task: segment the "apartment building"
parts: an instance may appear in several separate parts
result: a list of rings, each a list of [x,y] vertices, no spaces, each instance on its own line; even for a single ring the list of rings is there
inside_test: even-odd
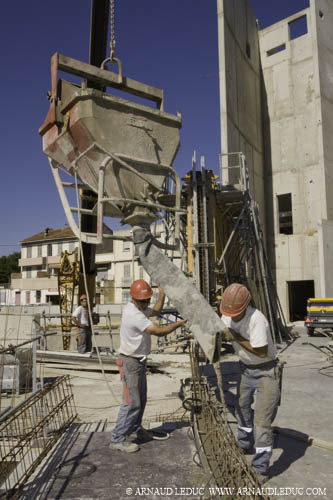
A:
[[[41,232],[25,239],[20,242],[21,248],[21,257],[18,262],[22,272],[12,274],[10,287],[11,291],[10,304],[15,305],[46,304],[46,303],[57,304],[59,303],[57,278],[59,270],[61,257],[61,252],[65,251],[72,252],[79,247],[79,242],[69,227],[65,227],[60,229],[53,229],[47,228]]]
[[[69,227],[57,229],[47,228],[43,231],[21,241],[21,257],[19,261],[21,272],[12,274],[9,302],[12,305],[59,304],[58,288],[58,276],[62,252],[66,250],[71,253],[75,250],[79,251],[79,241]],[[124,239],[116,240],[106,240],[103,244],[96,247],[96,304],[103,304],[111,303],[124,304],[130,300],[130,284],[137,279],[143,279],[150,282],[150,278],[144,270],[135,254],[133,243],[130,239],[132,233],[130,229],[113,230],[113,235]],[[154,227],[154,235],[159,241],[164,241],[165,233],[163,224]],[[173,259],[177,266],[181,266],[180,252],[174,252]],[[158,294],[154,293],[153,303],[156,299]],[[156,284],[151,283],[152,287],[156,291]],[[77,303],[77,296],[73,301]]]

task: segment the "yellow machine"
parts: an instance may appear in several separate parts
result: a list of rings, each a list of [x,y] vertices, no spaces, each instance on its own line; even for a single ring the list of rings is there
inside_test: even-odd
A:
[[[305,327],[307,327],[309,336],[313,336],[315,328],[328,328],[333,330],[333,298],[309,298],[307,302],[307,315],[305,321]]]

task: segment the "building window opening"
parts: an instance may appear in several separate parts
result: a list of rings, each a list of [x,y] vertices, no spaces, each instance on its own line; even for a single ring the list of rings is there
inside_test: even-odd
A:
[[[290,320],[291,322],[300,321],[304,321],[307,313],[307,299],[315,297],[314,280],[303,280],[301,281],[296,281],[288,282],[289,313]]]
[[[269,57],[286,49],[286,44],[284,43],[267,51],[266,53],[268,57]]]
[[[32,247],[27,247],[27,258],[31,258],[32,256]]]
[[[47,247],[47,256],[52,256],[52,244],[48,244]]]
[[[36,290],[36,303],[39,303],[37,304],[41,303],[41,290]]]
[[[124,305],[131,301],[130,293],[127,291],[122,291],[122,304]]]
[[[247,40],[246,45],[246,53],[249,59],[251,59],[251,47],[249,42]]]
[[[123,267],[124,273],[124,278],[130,278],[130,264],[124,264],[124,269]]]
[[[307,22],[307,17],[308,16],[304,15],[290,22],[289,23],[289,40],[293,40],[304,35],[308,33]]]
[[[110,265],[106,265],[102,266],[97,266],[97,275],[96,280],[100,282],[101,281],[107,279],[109,268],[110,270]]]
[[[48,304],[53,305],[59,305],[59,295],[46,295],[46,300]]]
[[[131,246],[131,242],[129,241],[125,241],[124,239],[123,244],[123,251],[125,252],[130,251]]]
[[[278,205],[279,227],[279,233],[288,235],[293,234],[292,208],[292,198],[291,193],[287,193],[289,194],[277,195],[278,201]]]
[[[38,245],[37,249],[37,253],[38,257],[41,257],[42,255],[42,245]]]

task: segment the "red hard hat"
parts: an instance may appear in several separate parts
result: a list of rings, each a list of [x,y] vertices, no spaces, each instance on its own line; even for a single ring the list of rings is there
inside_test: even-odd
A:
[[[143,280],[137,280],[132,283],[132,284],[130,288],[130,293],[131,297],[137,300],[144,300],[149,299],[153,296],[153,292],[151,288],[147,282]]]
[[[220,305],[220,311],[222,315],[233,317],[237,316],[243,312],[247,307],[251,300],[251,294],[244,285],[237,283],[233,283],[226,288],[224,292]]]
[[[85,294],[84,294],[80,296],[80,302],[85,299],[87,299],[87,295]]]

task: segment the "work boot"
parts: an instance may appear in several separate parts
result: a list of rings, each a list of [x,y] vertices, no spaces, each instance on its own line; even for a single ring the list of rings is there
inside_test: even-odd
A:
[[[265,474],[257,473],[257,477],[259,480],[260,484],[262,484],[266,483],[269,479],[269,478],[268,474]]]
[[[138,430],[136,434],[138,440],[150,440],[154,439],[154,435],[153,432],[142,427],[139,429]]]
[[[239,447],[240,451],[245,455],[252,455],[254,452],[254,448],[251,446],[247,447]]]
[[[135,443],[134,443],[127,439],[123,440],[125,441],[117,442],[111,441],[109,445],[110,450],[111,449],[115,449],[128,453],[132,453],[140,450],[140,447]]]

